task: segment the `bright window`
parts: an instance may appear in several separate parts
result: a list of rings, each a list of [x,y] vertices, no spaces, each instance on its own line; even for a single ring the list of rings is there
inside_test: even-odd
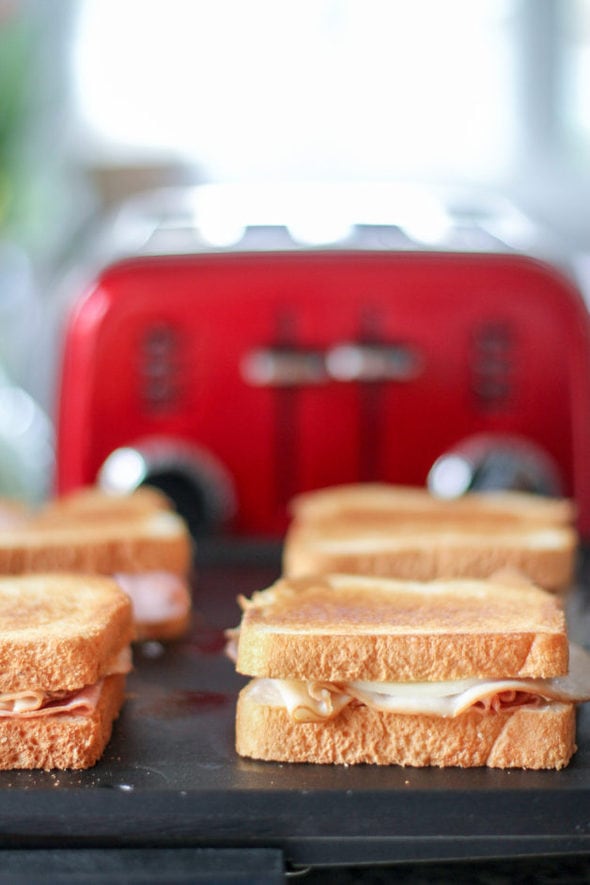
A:
[[[165,152],[195,161],[209,180],[272,178],[374,179],[403,176],[466,180],[496,180],[505,174],[515,150],[515,48],[513,36],[514,3],[503,0],[340,0],[209,0],[169,0],[147,3],[141,0],[84,0],[77,23],[74,66],[84,149],[105,156],[121,158]]]
[[[567,4],[570,8],[568,17],[565,22],[564,59],[562,78],[562,104],[563,124],[567,145],[573,156],[574,161],[586,174],[590,174],[590,2],[586,0],[575,0]]]

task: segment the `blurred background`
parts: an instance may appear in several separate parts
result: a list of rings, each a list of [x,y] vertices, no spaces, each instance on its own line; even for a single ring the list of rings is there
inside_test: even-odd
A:
[[[590,0],[271,0],[0,0],[0,494],[35,500],[46,495],[51,476],[53,415],[41,345],[61,278],[76,260],[99,218],[132,195],[161,186],[210,183],[268,183],[289,181],[406,182],[479,188],[503,195],[549,232],[569,262],[586,296],[590,289]]]

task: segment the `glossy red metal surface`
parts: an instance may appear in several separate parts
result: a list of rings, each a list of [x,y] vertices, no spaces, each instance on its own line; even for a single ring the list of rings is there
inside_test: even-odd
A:
[[[186,442],[211,455],[232,480],[238,507],[233,529],[236,534],[280,534],[286,525],[286,502],[296,492],[340,482],[377,480],[423,485],[435,458],[473,434],[510,435],[532,441],[557,464],[566,494],[576,495],[582,532],[590,533],[590,343],[586,308],[575,289],[550,267],[523,256],[491,254],[296,251],[281,253],[234,253],[136,258],[109,266],[72,308],[64,344],[58,435],[58,492],[94,481],[107,456],[117,448],[164,437]],[[347,343],[400,348],[416,357],[415,369],[399,379],[343,380],[327,375],[287,383],[253,383],[243,366],[255,351],[317,357],[320,363],[332,348]]]

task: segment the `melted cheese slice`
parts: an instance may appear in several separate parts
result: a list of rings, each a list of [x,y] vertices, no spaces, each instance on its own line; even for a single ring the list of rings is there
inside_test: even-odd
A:
[[[295,680],[257,679],[251,683],[251,697],[262,704],[284,707],[295,722],[309,722],[327,720],[335,717],[345,707],[354,701],[359,702],[376,710],[404,714],[430,715],[451,718],[473,708],[485,713],[491,710],[511,710],[521,706],[536,706],[553,702],[579,703],[590,700],[590,655],[578,646],[570,646],[570,670],[567,676],[550,679],[513,679],[499,680],[471,679],[434,683],[300,682]]]

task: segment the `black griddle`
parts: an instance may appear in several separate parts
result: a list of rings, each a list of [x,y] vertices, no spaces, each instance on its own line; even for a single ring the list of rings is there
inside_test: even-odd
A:
[[[582,855],[590,853],[590,704],[579,709],[578,751],[569,767],[561,772],[389,768],[366,766],[324,766],[259,763],[238,758],[232,745],[236,694],[245,681],[224,654],[224,628],[237,625],[240,615],[235,596],[266,587],[280,574],[278,550],[243,548],[210,551],[200,559],[195,582],[193,626],[185,639],[166,646],[148,641],[135,649],[135,670],[128,681],[129,696],[103,758],[93,769],[82,772],[0,772],[0,883],[12,853],[31,852],[40,864],[54,849],[91,860],[98,851],[113,882],[109,859],[141,855],[152,870],[160,869],[166,881],[199,881],[196,870],[205,877],[209,868],[233,870],[233,879],[218,876],[206,881],[282,882],[282,868],[476,859]],[[580,565],[580,579],[567,605],[573,639],[590,644],[590,604],[584,555]],[[171,849],[176,862],[186,863],[190,880],[164,875]]]

